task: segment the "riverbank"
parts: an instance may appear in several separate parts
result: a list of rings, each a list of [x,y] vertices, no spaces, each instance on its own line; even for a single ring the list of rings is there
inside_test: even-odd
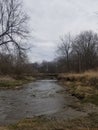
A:
[[[35,78],[31,76],[25,76],[21,78],[17,78],[16,76],[10,77],[12,76],[0,76],[0,89],[18,89],[22,87],[22,85],[23,85],[32,81],[35,81]]]
[[[86,117],[80,117],[77,122],[81,124],[81,128],[98,128],[98,72],[96,71],[90,71],[88,72],[87,72],[79,74],[69,73],[71,74],[59,74],[58,79],[60,84],[62,84],[64,88],[66,88],[68,92],[69,93],[73,96],[77,98],[79,101],[79,102],[72,104],[70,107],[74,108],[80,111],[84,111],[88,113]],[[77,119],[73,119],[75,120],[72,120],[72,124],[70,125],[74,124],[76,126],[78,126],[79,125],[75,123]],[[71,127],[73,128],[75,126]]]
[[[55,119],[53,119],[49,118],[51,119],[41,116],[43,117],[38,117],[31,119],[26,119],[21,121],[15,125],[8,127],[12,129],[10,130],[20,130],[20,129],[24,130],[28,129],[29,130],[33,129],[31,130],[67,130],[65,129],[69,130],[74,129],[72,130],[76,129],[77,130],[85,128],[85,129],[92,128],[98,128],[98,115],[97,115],[93,113],[91,115],[90,113],[87,117],[83,117],[71,120]]]
[[[48,118],[43,116],[35,117],[31,119],[27,118],[29,119],[24,119],[19,122],[18,123],[14,125],[10,125],[6,127],[0,127],[0,130],[81,130],[79,129],[84,130],[93,130],[95,128],[97,130],[98,126],[98,114],[92,113],[88,115],[89,116],[74,119],[72,120],[54,119],[48,117]]]
[[[79,99],[83,102],[87,102],[92,103],[96,105],[98,105],[98,72],[90,71],[92,72],[87,72],[79,74],[61,74],[58,76],[58,80],[65,86],[67,87],[67,91],[73,96],[77,97]]]

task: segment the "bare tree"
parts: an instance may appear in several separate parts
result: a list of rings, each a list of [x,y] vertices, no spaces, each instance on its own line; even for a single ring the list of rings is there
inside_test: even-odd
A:
[[[97,59],[98,53],[98,36],[97,34],[92,32],[93,31],[87,31],[80,33],[75,39],[72,46],[73,53],[77,55],[76,56],[78,59],[78,63],[79,73],[82,69],[83,72],[83,70],[87,70],[92,68],[95,67]]]
[[[70,67],[69,66],[69,58],[71,50],[71,44],[72,42],[70,34],[67,35],[66,34],[64,38],[61,38],[61,42],[59,46],[58,45],[58,50],[61,54],[64,58],[65,57],[67,67],[67,71],[69,71]]]
[[[21,2],[18,1],[20,0],[0,0],[0,46],[2,46],[6,48],[8,50],[12,49],[14,48],[20,50],[18,51],[25,49],[25,45],[22,44],[22,40],[24,41],[23,39],[27,37],[27,35],[29,32],[27,28],[27,24],[28,18],[26,14],[24,12],[22,8],[22,6]]]
[[[3,74],[4,75],[8,74],[12,74],[13,72],[13,65],[14,57],[10,54],[0,53],[0,75]]]
[[[67,69],[67,72],[73,71],[78,72],[83,72],[90,69],[94,69],[98,67],[98,34],[91,31],[85,31],[83,32],[82,32],[74,37],[74,39],[71,39],[69,34],[67,38],[65,35],[65,37],[61,39],[61,43],[59,47],[60,55],[58,62],[60,64],[59,69],[62,70],[62,68],[64,73],[64,66],[66,71]],[[66,62],[64,64],[64,62],[66,58]]]

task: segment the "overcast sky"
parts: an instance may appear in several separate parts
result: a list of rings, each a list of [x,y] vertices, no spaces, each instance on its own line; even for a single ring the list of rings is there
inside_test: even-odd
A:
[[[98,0],[23,0],[26,10],[30,17],[30,22],[28,23],[31,31],[32,31],[32,36],[34,37],[30,42],[31,44],[35,46],[32,49],[32,50],[29,55],[30,55],[30,60],[33,62],[37,61],[39,62],[43,60],[48,60],[48,61],[52,60],[55,56],[55,49],[58,43],[59,37],[70,32],[73,35],[78,33],[82,31],[83,30],[93,30],[96,32],[98,32],[98,18],[97,14],[98,10]]]

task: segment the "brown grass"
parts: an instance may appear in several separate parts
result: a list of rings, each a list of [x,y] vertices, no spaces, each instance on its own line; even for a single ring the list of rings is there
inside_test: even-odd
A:
[[[15,125],[12,125],[8,127],[8,130],[80,130],[84,129],[87,130],[85,129],[90,130],[92,128],[92,130],[93,130],[93,128],[98,128],[98,115],[94,113],[93,113],[91,114],[90,114],[86,117],[81,117],[77,119],[69,120],[55,119],[51,119],[43,117],[37,117],[30,119],[25,119],[21,121]],[[3,129],[1,130],[5,130],[7,129]]]
[[[64,78],[68,77],[72,77],[77,78],[84,77],[89,79],[90,78],[98,78],[98,71],[87,71],[83,73],[65,73],[67,74],[63,73],[59,75],[59,76],[63,78],[66,77]]]
[[[17,79],[14,77],[15,78],[8,76],[0,76],[0,89],[19,89],[23,86],[21,85],[28,83],[32,81],[36,81],[34,80],[36,79],[30,76],[26,77],[26,76],[22,78]]]
[[[59,78],[63,84],[67,87],[69,92],[74,96],[78,97],[79,99],[83,99],[87,98],[92,97],[94,96],[94,100],[95,99],[98,99],[97,96],[98,98],[98,71],[89,71],[87,72],[78,74],[74,73],[65,74],[61,74],[58,76],[58,80]],[[96,95],[96,98],[95,97]]]

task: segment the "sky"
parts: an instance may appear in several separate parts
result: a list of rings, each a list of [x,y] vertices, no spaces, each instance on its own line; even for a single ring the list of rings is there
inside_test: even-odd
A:
[[[96,32],[98,32],[98,0],[23,0],[25,9],[30,18],[28,25],[30,29],[32,38],[29,41],[32,46],[31,45],[31,50],[29,53],[30,61],[33,62],[41,62],[44,60],[50,61],[54,59],[56,56],[56,51],[59,41],[60,37],[65,35],[68,33],[75,35],[85,30],[92,30]]]

